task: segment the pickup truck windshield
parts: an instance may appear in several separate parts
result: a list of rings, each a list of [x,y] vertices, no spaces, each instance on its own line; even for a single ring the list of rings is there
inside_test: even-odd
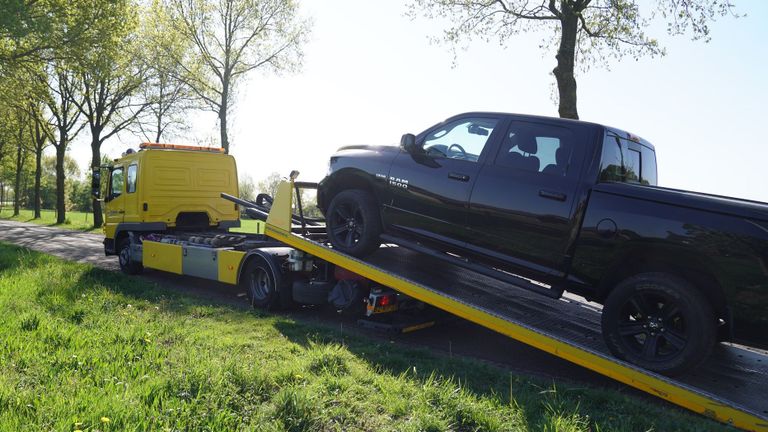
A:
[[[644,145],[609,132],[605,134],[601,159],[600,181],[611,181],[642,184],[657,186],[657,176],[655,151]]]

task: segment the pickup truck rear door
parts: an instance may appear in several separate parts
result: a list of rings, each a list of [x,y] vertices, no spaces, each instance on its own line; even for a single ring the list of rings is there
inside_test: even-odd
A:
[[[419,137],[424,152],[411,152],[401,151],[394,160],[387,179],[390,191],[391,201],[384,206],[384,221],[387,226],[419,236],[426,237],[446,243],[460,244],[466,240],[466,227],[470,193],[482,163],[488,156],[488,152],[497,147],[491,144],[499,137],[498,129],[503,131],[501,117],[483,114],[463,116],[451,119],[427,131]]]
[[[575,202],[586,149],[586,144],[592,135],[591,128],[578,125],[567,127],[535,121],[517,121],[513,120],[503,136],[497,154],[483,166],[471,194],[468,226],[472,236],[471,247],[478,252],[496,259],[506,267],[542,281],[563,276],[565,270],[567,249],[576,231]]]

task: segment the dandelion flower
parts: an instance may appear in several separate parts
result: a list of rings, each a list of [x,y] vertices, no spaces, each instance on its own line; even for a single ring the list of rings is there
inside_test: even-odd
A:
[[[110,418],[106,417],[101,417],[101,419],[100,419],[102,423],[108,423],[110,422]]]

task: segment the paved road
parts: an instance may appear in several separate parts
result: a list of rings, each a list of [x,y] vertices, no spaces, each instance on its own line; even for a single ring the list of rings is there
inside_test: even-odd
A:
[[[646,397],[644,394],[600,375],[461,319],[457,319],[442,323],[432,328],[404,335],[384,336],[359,327],[354,320],[342,317],[330,311],[305,310],[290,312],[290,317],[303,321],[334,327],[347,332],[364,333],[369,336],[391,339],[395,342],[413,346],[423,346],[452,355],[471,357],[490,362],[508,369],[530,375],[616,389],[624,392]],[[108,270],[119,271],[116,257],[104,257],[101,235],[86,233],[5,220],[0,220],[0,240],[13,243],[69,260],[90,264]],[[189,277],[175,275],[157,271],[147,271],[141,277],[160,284],[166,289],[182,291],[220,303],[224,303],[240,308],[248,308],[243,300],[244,294],[238,287]]]

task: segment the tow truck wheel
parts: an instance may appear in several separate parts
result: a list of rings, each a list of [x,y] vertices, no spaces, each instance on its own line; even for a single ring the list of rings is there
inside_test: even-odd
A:
[[[327,231],[329,239],[334,248],[344,253],[358,257],[362,257],[373,252],[380,246],[381,242],[379,237],[382,231],[380,213],[375,201],[371,194],[363,190],[345,190],[335,196],[328,207],[327,216]]]
[[[273,261],[263,256],[256,254],[247,263],[243,274],[241,278],[241,284],[246,291],[247,297],[252,307],[269,310],[274,310],[280,306],[280,289],[283,279],[280,271]]]
[[[118,258],[121,271],[127,274],[132,275],[140,274],[143,270],[143,264],[132,259],[130,238],[123,238],[118,245]]]
[[[643,273],[625,279],[611,292],[604,304],[602,315],[602,331],[606,344],[615,356],[649,370],[668,375],[676,375],[693,368],[709,355],[716,342],[716,320],[711,306],[701,293],[685,280],[673,275],[662,273]]]

